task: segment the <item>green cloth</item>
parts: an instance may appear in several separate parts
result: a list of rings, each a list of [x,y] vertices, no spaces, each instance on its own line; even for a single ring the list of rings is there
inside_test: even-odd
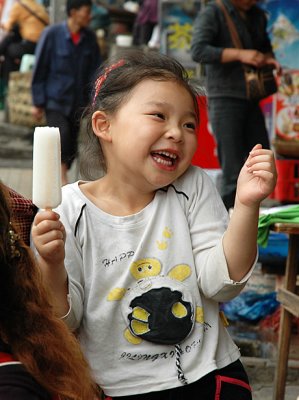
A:
[[[268,238],[271,224],[272,225],[275,223],[299,223],[299,205],[293,206],[278,207],[276,212],[271,212],[265,215],[261,214],[259,218],[258,229],[258,244],[262,246],[262,247],[266,247],[268,243]]]

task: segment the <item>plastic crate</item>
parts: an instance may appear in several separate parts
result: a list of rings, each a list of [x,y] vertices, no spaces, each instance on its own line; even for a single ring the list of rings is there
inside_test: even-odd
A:
[[[288,234],[273,232],[269,232],[268,243],[266,247],[259,246],[259,262],[267,264],[284,264],[288,255],[288,248],[289,238]]]
[[[275,199],[279,201],[290,202],[294,202],[299,201],[299,159],[276,159],[276,165],[278,174],[278,178],[277,183],[272,196]]]

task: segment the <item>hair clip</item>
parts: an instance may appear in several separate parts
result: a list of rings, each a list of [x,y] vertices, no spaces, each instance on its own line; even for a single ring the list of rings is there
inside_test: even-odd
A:
[[[16,243],[19,239],[19,235],[13,230],[11,222],[10,221],[9,237],[9,241],[11,252],[11,258],[16,258],[20,257],[20,252],[16,247]]]
[[[123,59],[122,59],[117,62],[105,68],[104,73],[98,77],[95,83],[95,91],[93,99],[93,106],[95,103],[95,101],[104,82],[111,71],[125,64],[125,60]]]

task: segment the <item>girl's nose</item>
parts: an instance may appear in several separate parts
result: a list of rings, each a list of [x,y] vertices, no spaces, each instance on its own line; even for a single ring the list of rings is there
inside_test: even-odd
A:
[[[183,140],[183,133],[181,129],[177,126],[173,126],[167,130],[166,135],[167,138],[172,140],[176,142],[182,142]]]

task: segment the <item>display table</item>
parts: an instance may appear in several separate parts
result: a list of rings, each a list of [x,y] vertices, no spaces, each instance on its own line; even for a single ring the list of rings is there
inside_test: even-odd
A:
[[[278,290],[277,298],[281,305],[280,327],[279,331],[277,363],[276,367],[275,382],[273,400],[283,400],[285,393],[285,387],[288,369],[288,361],[291,337],[292,319],[293,315],[299,318],[299,296],[296,295],[296,281],[299,270],[298,260],[299,254],[299,223],[276,223],[270,228],[276,232],[281,232],[289,234],[289,244],[285,275],[284,287]]]

